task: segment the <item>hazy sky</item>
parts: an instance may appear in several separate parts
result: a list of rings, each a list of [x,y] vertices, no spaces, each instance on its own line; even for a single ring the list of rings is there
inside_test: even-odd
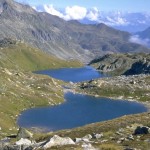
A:
[[[72,6],[76,5],[88,8],[97,7],[99,10],[104,11],[120,10],[125,11],[139,12],[142,11],[150,11],[150,0],[17,0],[15,1],[24,2],[33,6],[48,4],[50,5],[51,4],[56,8],[64,8],[68,6]]]

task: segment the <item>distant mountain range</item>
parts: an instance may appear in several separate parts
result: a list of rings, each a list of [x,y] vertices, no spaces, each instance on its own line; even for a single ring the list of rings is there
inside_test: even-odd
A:
[[[57,9],[52,5],[41,5],[33,8],[37,10],[37,11],[46,12],[64,19],[65,20],[77,20],[84,24],[96,24],[103,23],[109,26],[125,31],[131,32],[131,33],[140,31],[144,30],[149,27],[150,23],[150,13],[148,12],[130,12],[114,11],[108,12],[97,10],[99,9],[95,7],[90,9],[87,9],[83,7],[77,6],[68,7],[63,10]],[[78,10],[78,13],[80,14],[73,14],[74,11],[72,10]],[[68,10],[69,8],[69,12]]]
[[[83,18],[85,19],[81,20],[81,23],[90,24],[101,23],[99,22],[105,23],[105,24],[117,29],[130,32],[133,33],[140,31],[142,31],[149,27],[150,23],[150,14],[148,13],[140,13],[124,12],[126,13],[121,12],[117,11],[119,12],[112,12],[104,13],[106,12],[101,12],[99,18],[97,20],[93,21],[88,19],[89,18]]]
[[[103,23],[94,25],[86,25],[82,24],[77,21],[66,21],[58,17],[49,14],[44,12],[37,12],[31,7],[27,5],[20,4],[11,0],[0,0],[0,38],[8,38],[16,39],[20,41],[41,49],[42,50],[47,52],[60,58],[67,59],[78,59],[86,62],[98,56],[98,55],[102,55],[106,53],[131,52],[140,52],[142,51],[149,52],[149,49],[138,44],[128,42],[131,35],[127,32],[120,31],[107,26]]]

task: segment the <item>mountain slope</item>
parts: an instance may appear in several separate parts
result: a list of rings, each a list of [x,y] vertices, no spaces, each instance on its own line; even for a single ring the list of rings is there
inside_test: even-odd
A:
[[[126,32],[119,31],[109,27],[103,24],[93,25],[84,25],[76,21],[70,21],[68,22],[55,16],[53,16],[47,13],[39,13],[37,12],[29,6],[20,4],[11,0],[0,0],[0,38],[4,38],[9,37],[19,40],[24,41],[29,44],[40,49],[48,52],[51,54],[64,59],[79,59],[83,61],[89,61],[89,59],[95,58],[95,56],[104,54],[110,52],[122,52],[148,51],[150,50],[137,44],[129,43],[128,41],[130,34]]]

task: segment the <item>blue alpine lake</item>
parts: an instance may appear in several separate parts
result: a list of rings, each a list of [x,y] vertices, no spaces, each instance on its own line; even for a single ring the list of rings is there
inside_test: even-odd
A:
[[[93,79],[107,76],[106,74],[102,74],[97,71],[92,67],[88,66],[84,66],[86,67],[78,68],[65,68],[59,69],[49,70],[45,70],[34,72],[38,74],[43,74],[48,75],[54,78],[69,82],[69,81],[74,82],[79,82]]]
[[[34,127],[38,127],[47,129],[48,131],[52,131],[77,127],[92,123],[113,119],[124,115],[140,113],[148,111],[146,107],[140,103],[127,101],[123,100],[113,100],[106,98],[96,98],[96,97],[79,94],[75,94],[71,92],[68,92],[64,94],[65,102],[60,105],[39,108],[35,108],[27,110],[22,113],[18,119],[18,124],[19,126],[29,128]],[[54,70],[53,70],[40,71],[36,73],[51,75],[52,77],[66,81],[77,82],[85,80],[89,80],[95,78],[102,77],[106,76],[101,74],[94,69],[90,67],[84,67],[82,68],[66,68]]]

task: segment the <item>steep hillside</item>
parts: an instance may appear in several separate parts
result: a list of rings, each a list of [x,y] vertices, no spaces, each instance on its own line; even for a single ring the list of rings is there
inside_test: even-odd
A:
[[[40,50],[27,45],[27,44],[14,41],[15,40],[7,39],[2,39],[4,40],[0,40],[0,66],[4,68],[11,69],[13,69],[27,71],[44,70],[44,69],[66,67],[72,67],[81,66],[81,62],[80,64],[79,62],[74,60],[70,61],[66,61],[59,59],[44,52],[43,52]]]
[[[96,69],[102,72],[111,74],[116,75],[124,74],[127,75],[141,74],[143,73],[145,74],[150,73],[150,54],[148,53],[137,53],[133,54],[108,54],[102,57],[95,59],[94,60],[90,62],[90,65],[94,66]]]
[[[79,59],[86,62],[90,60],[96,56],[104,54],[108,52],[125,52],[146,51],[150,50],[137,44],[129,43],[128,41],[130,34],[126,32],[119,31],[109,27],[103,24],[93,25],[84,25],[76,21],[70,21],[68,22],[55,16],[45,13],[37,12],[29,6],[20,4],[11,0],[0,0],[0,37],[3,38],[10,37],[19,40],[24,41],[30,45],[39,48],[52,54],[58,57],[65,59],[69,59],[73,58],[75,59]]]

